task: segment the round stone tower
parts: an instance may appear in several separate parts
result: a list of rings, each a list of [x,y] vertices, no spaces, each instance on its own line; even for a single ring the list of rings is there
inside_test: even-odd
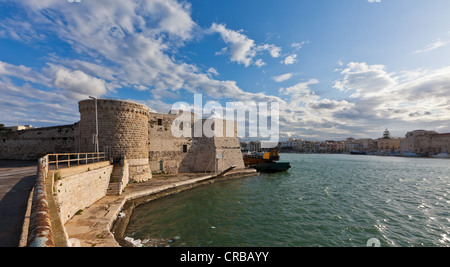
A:
[[[149,165],[149,149],[148,145],[149,135],[149,127],[148,121],[150,109],[144,105],[125,101],[103,99],[91,99],[79,101],[79,109],[81,117],[79,125],[80,129],[80,146],[81,152],[95,152],[94,136],[96,132],[96,101],[97,103],[98,129],[98,143],[100,152],[108,151],[114,162],[118,162],[125,157],[129,163],[129,168],[130,180],[139,181],[144,181],[148,180],[152,177]]]

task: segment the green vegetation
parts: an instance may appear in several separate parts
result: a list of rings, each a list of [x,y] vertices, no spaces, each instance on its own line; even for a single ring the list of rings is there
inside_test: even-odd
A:
[[[54,182],[59,181],[57,180],[61,180],[62,177],[60,173],[59,172],[55,172],[54,175]]]

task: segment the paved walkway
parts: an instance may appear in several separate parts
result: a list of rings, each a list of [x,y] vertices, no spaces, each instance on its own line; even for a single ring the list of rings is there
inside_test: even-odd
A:
[[[37,169],[37,161],[16,161],[0,160],[0,247],[17,247],[19,243],[26,210],[29,197],[35,182]]]

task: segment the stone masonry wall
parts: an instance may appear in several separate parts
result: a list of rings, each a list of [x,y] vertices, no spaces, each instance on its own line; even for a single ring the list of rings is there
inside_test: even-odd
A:
[[[25,160],[36,160],[47,154],[62,153],[75,153],[79,152],[79,128],[77,123],[73,125],[69,125],[25,130],[20,131],[0,132],[0,159]]]
[[[209,138],[207,137],[197,137],[199,138],[194,138],[191,146],[186,154],[180,164],[180,173],[191,173],[210,172],[214,172],[216,168],[215,163],[216,152],[215,148],[214,137]]]
[[[148,128],[149,108],[143,105],[131,102],[105,99],[97,99],[98,128],[98,139],[100,151],[104,151],[109,150],[113,159],[117,162],[126,157],[129,163],[130,179],[136,181],[145,181],[151,178],[148,155],[149,151],[148,146]],[[81,116],[80,125],[80,144],[82,152],[90,152],[94,150],[93,137],[96,131],[96,113],[94,100],[85,100],[78,103]]]
[[[181,172],[210,172],[216,170],[221,170],[235,165],[239,168],[244,168],[241,151],[237,137],[235,123],[234,136],[226,137],[226,123],[222,120],[216,120],[215,125],[223,124],[224,136],[204,137],[175,137],[172,133],[172,125],[178,114],[167,114],[151,113],[149,108],[143,105],[131,102],[105,99],[97,99],[99,142],[100,152],[109,151],[112,158],[117,162],[126,157],[129,163],[130,181],[145,181],[151,178],[152,173],[168,173],[175,174]],[[96,131],[96,116],[94,100],[79,101],[79,107],[81,118],[79,123],[72,125],[37,129],[6,133],[0,133],[0,159],[38,159],[46,154],[61,153],[94,152],[93,136]],[[193,117],[191,113],[191,121],[187,125],[179,126],[180,131],[187,130],[193,133]],[[215,160],[217,155],[222,155],[221,159]]]
[[[219,172],[235,165],[237,169],[244,169],[245,167],[239,141],[237,137],[237,125],[234,123],[234,129],[232,129],[233,136],[226,137],[226,121],[218,119],[216,119],[214,123],[216,125],[222,124],[223,133],[219,133],[220,129],[219,127],[214,128],[215,133],[214,137],[209,137],[205,136],[194,138],[191,146],[180,165],[180,172],[213,172],[217,170]]]
[[[450,133],[446,133],[448,134],[436,134],[432,136],[431,145],[431,152],[435,154],[437,154],[445,152],[450,152]]]
[[[186,155],[192,144],[192,138],[181,137],[177,138],[173,136],[171,128],[174,121],[178,115],[166,114],[150,113],[149,118],[149,161],[150,167],[153,173],[166,173],[175,174],[179,172],[180,164]],[[186,152],[183,151],[183,146],[185,146]]]
[[[54,183],[54,193],[56,193],[56,201],[59,207],[59,211],[62,223],[64,224],[78,212],[90,206],[97,201],[105,196],[107,191],[113,168],[113,166],[112,165],[76,174],[65,177],[60,177],[56,176]]]
[[[148,158],[148,117],[149,109],[142,105],[130,102],[100,99],[97,101],[98,123],[98,138],[100,151],[105,151],[106,146],[110,148],[113,159],[119,161],[124,156],[128,159],[137,159]],[[96,132],[96,121],[95,100],[86,100],[79,102],[79,108],[81,116],[80,123],[80,143],[82,152],[93,152],[95,148],[93,141],[93,136]]]
[[[232,166],[236,166],[236,169],[244,169],[245,165],[243,161],[243,157],[239,141],[237,137],[237,123],[235,122],[227,125],[227,121],[216,119],[214,124],[219,124],[223,125],[222,129],[223,131],[221,136],[214,137],[216,153],[223,156],[217,160],[218,170],[224,170]],[[227,135],[227,126],[232,128],[229,130],[230,136]]]
[[[130,177],[129,176],[129,162],[125,159],[121,161],[121,170],[119,184],[119,194],[122,194],[123,191],[128,184],[129,182]]]
[[[231,136],[226,136],[226,128],[227,124],[225,120],[216,119],[214,125],[223,125],[223,128],[218,127],[214,130],[217,134],[213,137],[208,137],[204,135],[201,137],[176,137],[172,134],[172,126],[176,128],[175,131],[182,131],[183,127],[172,124],[179,115],[150,113],[149,120],[149,161],[153,173],[188,173],[211,172],[223,170],[232,166],[236,166],[240,169],[245,168],[239,142],[237,136],[237,123],[232,123],[235,129],[231,129]],[[194,117],[191,115],[191,120],[188,126],[192,136],[193,134]],[[215,159],[218,154],[223,156],[219,159]],[[202,120],[203,125],[206,120]],[[219,134],[222,129],[223,133]]]

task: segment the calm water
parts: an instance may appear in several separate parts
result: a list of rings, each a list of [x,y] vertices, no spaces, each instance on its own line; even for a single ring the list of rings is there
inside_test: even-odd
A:
[[[314,246],[366,246],[368,239],[377,238],[383,246],[450,246],[450,161],[445,159],[428,159],[343,155],[308,155],[282,154],[282,161],[291,161],[292,167],[288,173],[276,174],[263,174],[257,177],[248,178],[199,187],[189,191],[136,207],[125,235],[139,239],[156,238],[179,239],[171,246],[231,246],[236,247],[259,246],[283,247]]]

